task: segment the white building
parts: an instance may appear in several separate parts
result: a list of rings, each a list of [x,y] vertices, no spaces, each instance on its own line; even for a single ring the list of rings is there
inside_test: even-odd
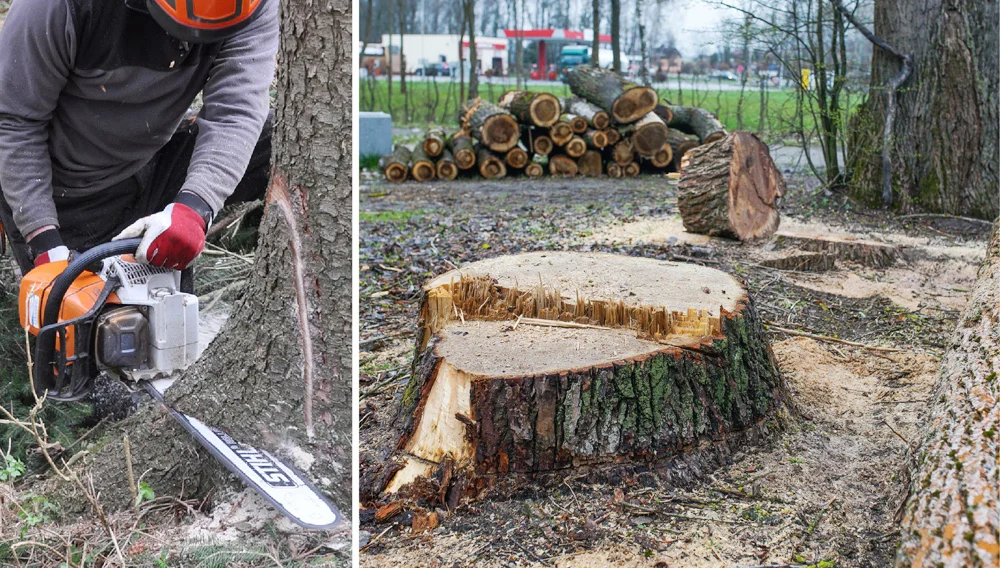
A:
[[[458,44],[460,36],[448,34],[403,35],[403,52],[406,59],[406,73],[415,73],[429,63],[447,63],[449,68],[457,69],[459,58]],[[482,74],[492,71],[494,75],[507,75],[508,39],[504,38],[477,37],[476,41],[479,70]],[[393,69],[398,70],[400,38],[399,34],[391,34],[391,54],[393,58]],[[462,55],[468,68],[468,60],[470,50],[468,36],[463,36]],[[381,45],[388,49],[390,41],[390,35],[384,33]]]

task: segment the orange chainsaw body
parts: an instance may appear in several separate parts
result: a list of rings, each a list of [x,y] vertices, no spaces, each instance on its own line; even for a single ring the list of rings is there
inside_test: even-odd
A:
[[[34,337],[40,330],[45,307],[53,282],[67,267],[68,261],[54,261],[32,269],[22,280],[19,295],[19,315],[21,325]],[[64,297],[59,314],[58,322],[62,322],[80,317],[94,308],[105,285],[105,280],[91,271],[84,271],[74,281]],[[74,329],[71,325],[66,330],[67,351],[63,355],[68,358],[74,356]],[[119,298],[113,292],[107,300],[107,304],[120,304]],[[62,347],[57,339],[56,349],[62,351]]]

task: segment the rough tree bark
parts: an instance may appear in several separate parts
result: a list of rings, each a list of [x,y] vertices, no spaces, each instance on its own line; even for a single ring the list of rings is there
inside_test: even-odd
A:
[[[992,220],[1000,214],[1000,142],[1000,57],[1000,4],[989,0],[877,0],[874,9],[874,34],[901,52],[912,54],[913,73],[897,96],[892,153],[894,201],[904,209],[918,207],[937,212]],[[851,135],[854,196],[875,206],[882,203],[881,136],[887,110],[889,80],[899,72],[900,63],[897,57],[876,47],[873,54],[869,100],[860,111]]]
[[[562,112],[562,108],[558,98],[548,93],[539,93],[528,91],[511,90],[501,96],[498,102],[499,107],[509,111],[522,124],[543,127],[549,127],[558,120]]]
[[[585,118],[592,127],[599,130],[607,129],[610,125],[610,117],[607,112],[581,98],[575,97],[567,97],[563,102],[563,106],[566,112]]]
[[[897,568],[934,568],[995,567],[1000,565],[1000,406],[1000,280],[1000,224],[994,228],[985,264],[981,268],[976,286],[959,322],[951,347],[942,360],[926,432],[911,467],[911,487],[901,527],[902,542],[896,560]]]
[[[706,110],[698,107],[688,107],[677,105],[671,105],[666,107],[672,114],[672,119],[668,122],[669,127],[679,130],[685,133],[697,135],[702,144],[707,144],[725,137],[727,133],[724,126],[713,114]]]
[[[775,232],[779,224],[778,199],[785,194],[785,182],[770,157],[768,147],[750,132],[734,132],[723,139],[688,151],[682,159],[682,174],[677,190],[678,207],[686,230],[694,233],[724,236],[741,240],[766,239]]]
[[[268,450],[297,465],[346,512],[351,510],[352,386],[351,322],[352,318],[351,129],[343,126],[351,122],[352,25],[351,2],[336,0],[320,5],[304,0],[283,0],[272,179],[268,192],[252,274],[221,333],[199,359],[166,394],[167,400],[181,410],[227,430],[236,438]],[[131,446],[134,469],[160,496],[202,496],[215,487],[234,483],[234,478],[157,407],[151,407],[121,423],[132,439],[149,441]],[[124,507],[130,501],[121,438],[113,436],[87,461],[102,499]]]
[[[396,491],[416,479],[431,477],[443,462],[453,461],[456,476],[467,475],[466,495],[502,475],[545,472],[604,464],[657,463],[669,471],[674,460],[685,460],[685,466],[676,470],[681,478],[695,476],[730,447],[756,438],[776,425],[775,416],[789,396],[763,333],[759,316],[741,283],[724,272],[705,267],[598,253],[545,252],[494,258],[472,264],[435,278],[424,286],[413,372],[400,409],[402,468],[385,477],[388,491]]]
[[[613,57],[612,70],[616,73],[622,73],[620,52],[621,50],[620,33],[620,17],[621,9],[620,0],[610,0],[611,6],[611,34]]]

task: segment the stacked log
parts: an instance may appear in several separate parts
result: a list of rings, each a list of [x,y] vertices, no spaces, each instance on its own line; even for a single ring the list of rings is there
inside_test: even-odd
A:
[[[476,173],[489,180],[517,174],[532,178],[544,176],[583,176],[634,177],[642,171],[653,173],[679,172],[678,205],[688,231],[744,240],[761,239],[773,234],[778,224],[777,201],[785,192],[784,182],[770,158],[767,146],[749,132],[728,133],[719,119],[705,109],[661,102],[655,89],[635,84],[608,70],[583,66],[568,71],[566,80],[574,96],[559,99],[551,94],[519,90],[505,92],[496,104],[478,97],[462,104],[458,113],[459,129],[450,134],[439,128],[429,129],[413,148],[398,146],[378,163],[386,179],[393,182],[455,179],[461,172]]]

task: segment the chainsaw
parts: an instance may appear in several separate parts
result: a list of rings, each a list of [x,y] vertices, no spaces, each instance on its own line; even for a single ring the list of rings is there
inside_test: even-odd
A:
[[[175,379],[171,376],[192,364],[198,356],[198,296],[181,291],[181,271],[139,263],[133,255],[140,242],[140,238],[109,242],[74,256],[70,261],[54,261],[35,268],[22,277],[19,295],[19,313],[22,326],[35,337],[32,386],[38,397],[64,402],[83,400],[91,393],[101,372],[124,382],[132,390],[143,389],[224,465],[291,520],[304,528],[331,529],[341,522],[340,512],[303,475],[270,453],[236,441],[229,434],[181,412],[166,403],[163,394]]]

